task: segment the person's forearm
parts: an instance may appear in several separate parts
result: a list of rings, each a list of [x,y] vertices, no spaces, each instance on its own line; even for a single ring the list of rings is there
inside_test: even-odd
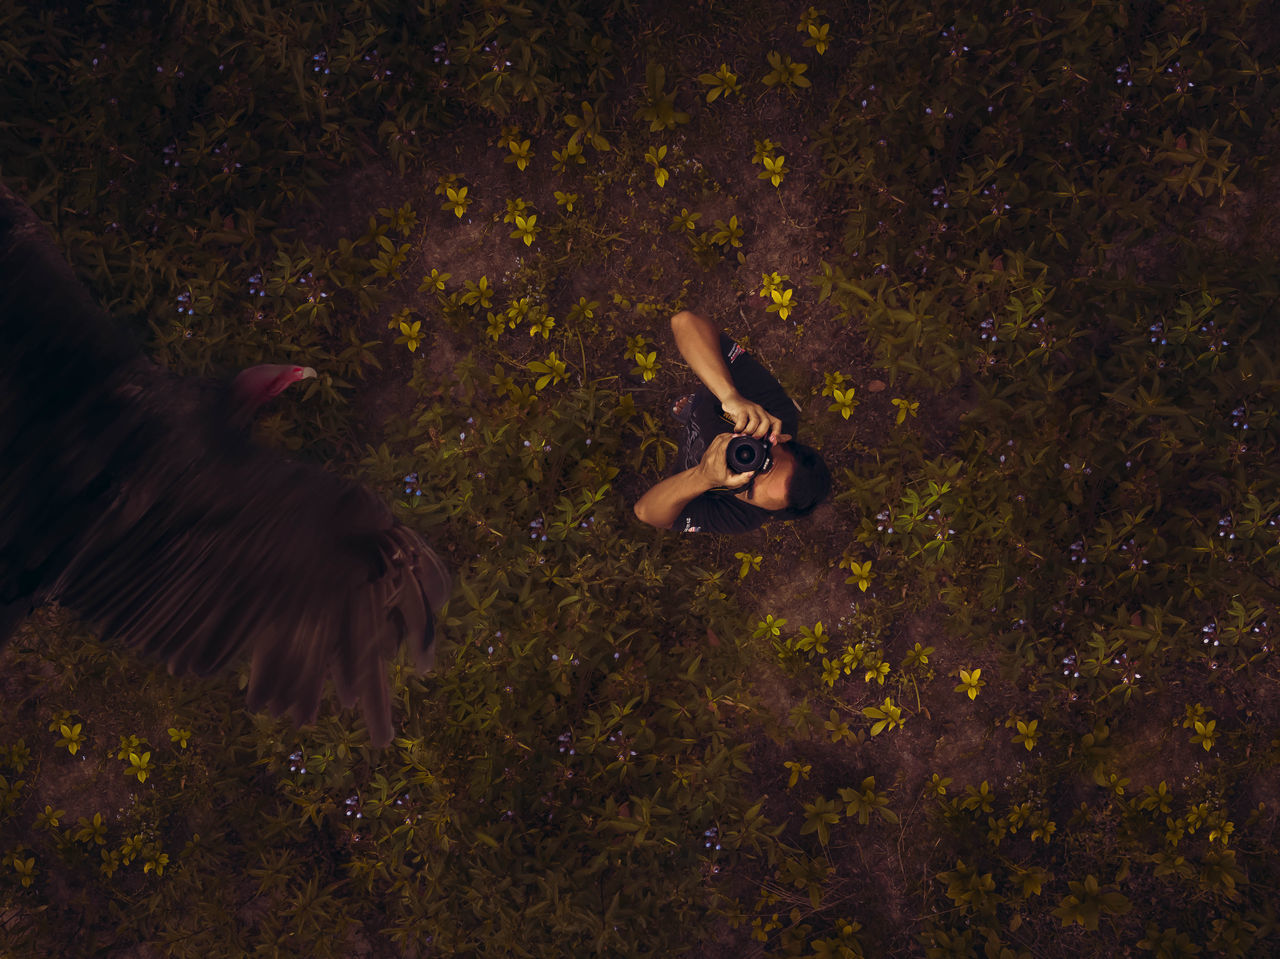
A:
[[[737,390],[733,382],[729,368],[720,349],[719,331],[710,321],[689,311],[683,311],[673,316],[671,323],[677,347],[683,357],[703,384],[722,402],[737,395]]]
[[[698,466],[666,478],[648,490],[635,504],[634,513],[643,523],[663,529],[671,528],[688,503],[711,488]]]

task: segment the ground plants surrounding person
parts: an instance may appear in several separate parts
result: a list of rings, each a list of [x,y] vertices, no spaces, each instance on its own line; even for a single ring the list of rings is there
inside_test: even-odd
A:
[[[966,3],[944,12],[915,0],[826,9],[803,3],[640,9],[641,4],[357,2],[250,8],[195,2],[159,9],[107,2],[0,13],[0,176],[25,192],[112,311],[169,367],[208,374],[279,356],[322,372],[260,425],[266,440],[362,474],[438,542],[458,573],[438,672],[394,675],[401,735],[376,754],[347,714],[298,730],[239,710],[234,679],[181,685],[97,644],[55,610],[39,614],[5,655],[9,717],[0,727],[0,948],[14,955],[154,953],[173,956],[301,955],[1250,956],[1274,949],[1280,693],[1274,655],[1280,543],[1275,355],[1278,90],[1275,4]],[[666,410],[684,386],[665,320],[685,305],[721,318],[804,404],[802,428],[835,466],[838,496],[807,522],[726,541],[665,535],[630,523],[630,502],[675,450]]]

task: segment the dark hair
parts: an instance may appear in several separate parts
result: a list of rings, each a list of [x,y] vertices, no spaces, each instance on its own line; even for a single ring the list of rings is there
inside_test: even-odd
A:
[[[796,466],[788,487],[788,506],[779,513],[788,518],[796,518],[808,515],[829,495],[831,487],[831,477],[828,467],[818,451],[806,445],[792,441],[785,444],[794,457]]]

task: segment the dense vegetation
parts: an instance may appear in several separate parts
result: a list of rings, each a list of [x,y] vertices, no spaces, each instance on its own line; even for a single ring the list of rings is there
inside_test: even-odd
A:
[[[323,375],[264,419],[263,439],[366,479],[443,548],[459,573],[436,674],[396,676],[401,737],[372,752],[355,717],[334,711],[306,730],[243,712],[236,681],[178,682],[94,641],[58,610],[34,616],[5,657],[7,717],[0,731],[0,947],[6,954],[220,956],[855,956],[1258,955],[1276,947],[1280,692],[1274,650],[1280,578],[1275,150],[1280,141],[1276,4],[1093,0],[951,5],[901,0],[822,10],[803,4],[481,3],[95,3],[0,8],[0,175],[35,205],[94,289],[162,364],[218,376],[256,360],[306,361]],[[629,505],[675,449],[663,408],[688,386],[664,320],[685,305],[716,318],[760,353],[805,408],[801,428],[837,467],[838,497],[809,520],[728,540],[675,538],[635,524]]]

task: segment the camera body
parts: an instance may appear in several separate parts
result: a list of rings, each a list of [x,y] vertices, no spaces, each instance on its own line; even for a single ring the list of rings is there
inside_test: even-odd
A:
[[[752,472],[767,472],[773,464],[771,452],[772,444],[767,440],[758,440],[749,436],[735,436],[729,442],[726,452],[727,465],[731,472],[738,474]]]

